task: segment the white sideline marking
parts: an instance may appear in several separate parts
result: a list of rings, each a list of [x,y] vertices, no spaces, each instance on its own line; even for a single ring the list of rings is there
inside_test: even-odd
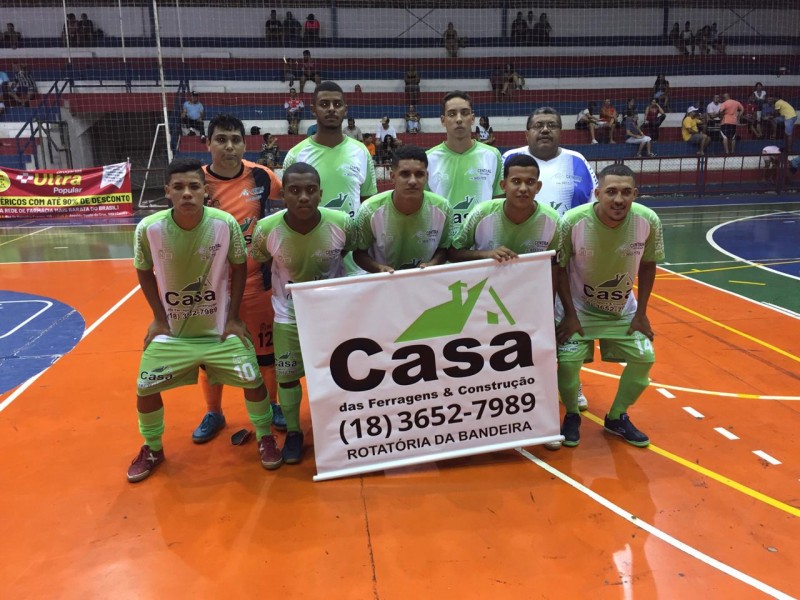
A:
[[[767,462],[773,465],[779,465],[783,463],[765,452],[760,450],[754,450],[753,453]]]
[[[792,596],[781,591],[716,559],[681,541],[630,513],[626,511],[606,498],[598,494],[530,453],[522,448],[516,448],[518,452],[544,470],[566,483],[612,512],[664,542],[694,558],[758,590],[781,600],[794,600]]]
[[[687,407],[682,407],[684,411],[685,411],[692,416],[698,419],[703,419],[704,415],[698,411],[692,408],[693,407],[685,406]]]
[[[717,427],[713,430],[730,440],[739,440],[740,438],[728,430],[722,427]]]
[[[659,387],[661,388],[656,388],[658,392],[662,394],[664,396],[669,399],[673,399],[677,397],[666,389]]]
[[[53,306],[53,303],[47,300],[11,300],[7,301],[0,301],[0,305],[15,303],[35,303],[44,304],[45,306],[12,329],[0,336],[0,339],[4,338],[12,334],[30,322]]]
[[[12,403],[37,380],[55,364],[60,360],[60,358],[45,369],[41,371],[27,380],[22,384],[7,398],[0,405],[0,413],[8,407]],[[132,296],[141,288],[137,285],[110,309],[89,327],[84,332],[81,338],[82,341]]]

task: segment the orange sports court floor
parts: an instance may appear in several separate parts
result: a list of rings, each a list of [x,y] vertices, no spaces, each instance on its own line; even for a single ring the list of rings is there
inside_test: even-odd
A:
[[[596,361],[581,376],[591,407],[584,415],[580,447],[552,452],[537,446],[316,483],[312,448],[301,464],[269,472],[261,468],[254,443],[232,447],[229,434],[248,425],[239,391],[226,390],[227,430],[208,445],[193,445],[189,436],[205,410],[197,388],[183,388],[166,394],[166,462],[146,481],[133,485],[125,481],[125,470],[141,444],[135,413],[135,375],[150,311],[138,290],[130,253],[133,222],[87,225],[68,221],[4,222],[0,227],[0,291],[51,298],[77,310],[33,332],[30,343],[10,349],[0,337],[0,381],[11,381],[44,357],[45,364],[0,394],[0,599],[305,598],[348,599],[551,598],[646,599],[799,597],[800,593],[800,252],[800,202],[770,198],[740,204],[655,206],[664,223],[668,259],[659,273],[650,307],[657,357],[651,385],[630,413],[654,443],[645,450],[603,433],[602,418],[612,400],[621,366]],[[58,359],[57,343],[69,320],[80,317],[85,321],[74,347]],[[0,329],[8,330],[9,305],[0,297]],[[313,446],[309,415],[305,411],[306,446]]]

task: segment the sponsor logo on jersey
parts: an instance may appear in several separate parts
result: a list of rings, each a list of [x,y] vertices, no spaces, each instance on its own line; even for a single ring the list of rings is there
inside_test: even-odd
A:
[[[216,298],[214,290],[210,289],[206,289],[207,282],[204,277],[198,277],[197,280],[187,285],[179,291],[168,291],[164,293],[164,300],[169,306],[178,307],[178,306],[189,307],[206,302],[211,303],[215,302]]]
[[[347,177],[360,178],[361,174],[361,168],[356,164],[348,163],[344,163],[338,167],[338,171]]]
[[[221,249],[221,244],[218,243],[207,247],[202,247],[198,249],[197,253],[203,261],[213,261],[217,252]]]
[[[337,196],[328,201],[324,206],[331,209],[338,210],[342,210],[344,206],[349,200],[349,194],[340,192]]]
[[[629,273],[617,273],[614,278],[600,283],[595,286],[584,284],[584,294],[591,305],[599,309],[610,312],[620,312],[632,292],[633,284],[633,280]]]
[[[259,200],[262,195],[264,191],[264,186],[256,187],[249,189],[243,189],[240,196],[249,198],[253,196],[253,200]]]
[[[414,237],[419,241],[425,241],[438,240],[440,237],[440,231],[437,229],[431,229],[424,231],[418,231],[414,233]]]
[[[492,169],[482,168],[469,168],[466,173],[468,179],[472,181],[485,181],[494,175]]]
[[[623,256],[637,256],[642,255],[644,251],[645,243],[643,242],[633,242],[619,249],[619,253]]]

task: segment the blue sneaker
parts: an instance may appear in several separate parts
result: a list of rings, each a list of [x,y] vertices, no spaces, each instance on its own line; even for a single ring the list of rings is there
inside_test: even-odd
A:
[[[272,413],[272,424],[276,430],[283,431],[287,431],[287,425],[286,420],[281,408],[280,404],[276,403],[271,403]]]
[[[303,452],[303,443],[304,437],[302,432],[291,431],[287,434],[282,452],[283,462],[287,464],[296,464],[301,461]]]
[[[205,443],[211,440],[224,428],[226,423],[224,415],[220,413],[208,412],[201,421],[201,423],[192,434],[192,439],[194,443],[199,444]]]

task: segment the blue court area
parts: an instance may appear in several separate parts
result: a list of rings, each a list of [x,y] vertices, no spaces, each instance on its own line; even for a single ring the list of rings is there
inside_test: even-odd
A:
[[[54,299],[23,293],[0,290],[0,394],[12,389],[48,367],[59,358],[71,350],[82,337],[85,327],[85,322],[82,316],[73,308]]]
[[[713,232],[713,240],[723,251],[739,258],[758,263],[765,263],[769,268],[791,276],[800,278],[800,215],[796,212],[779,212],[733,221],[722,225]]]

